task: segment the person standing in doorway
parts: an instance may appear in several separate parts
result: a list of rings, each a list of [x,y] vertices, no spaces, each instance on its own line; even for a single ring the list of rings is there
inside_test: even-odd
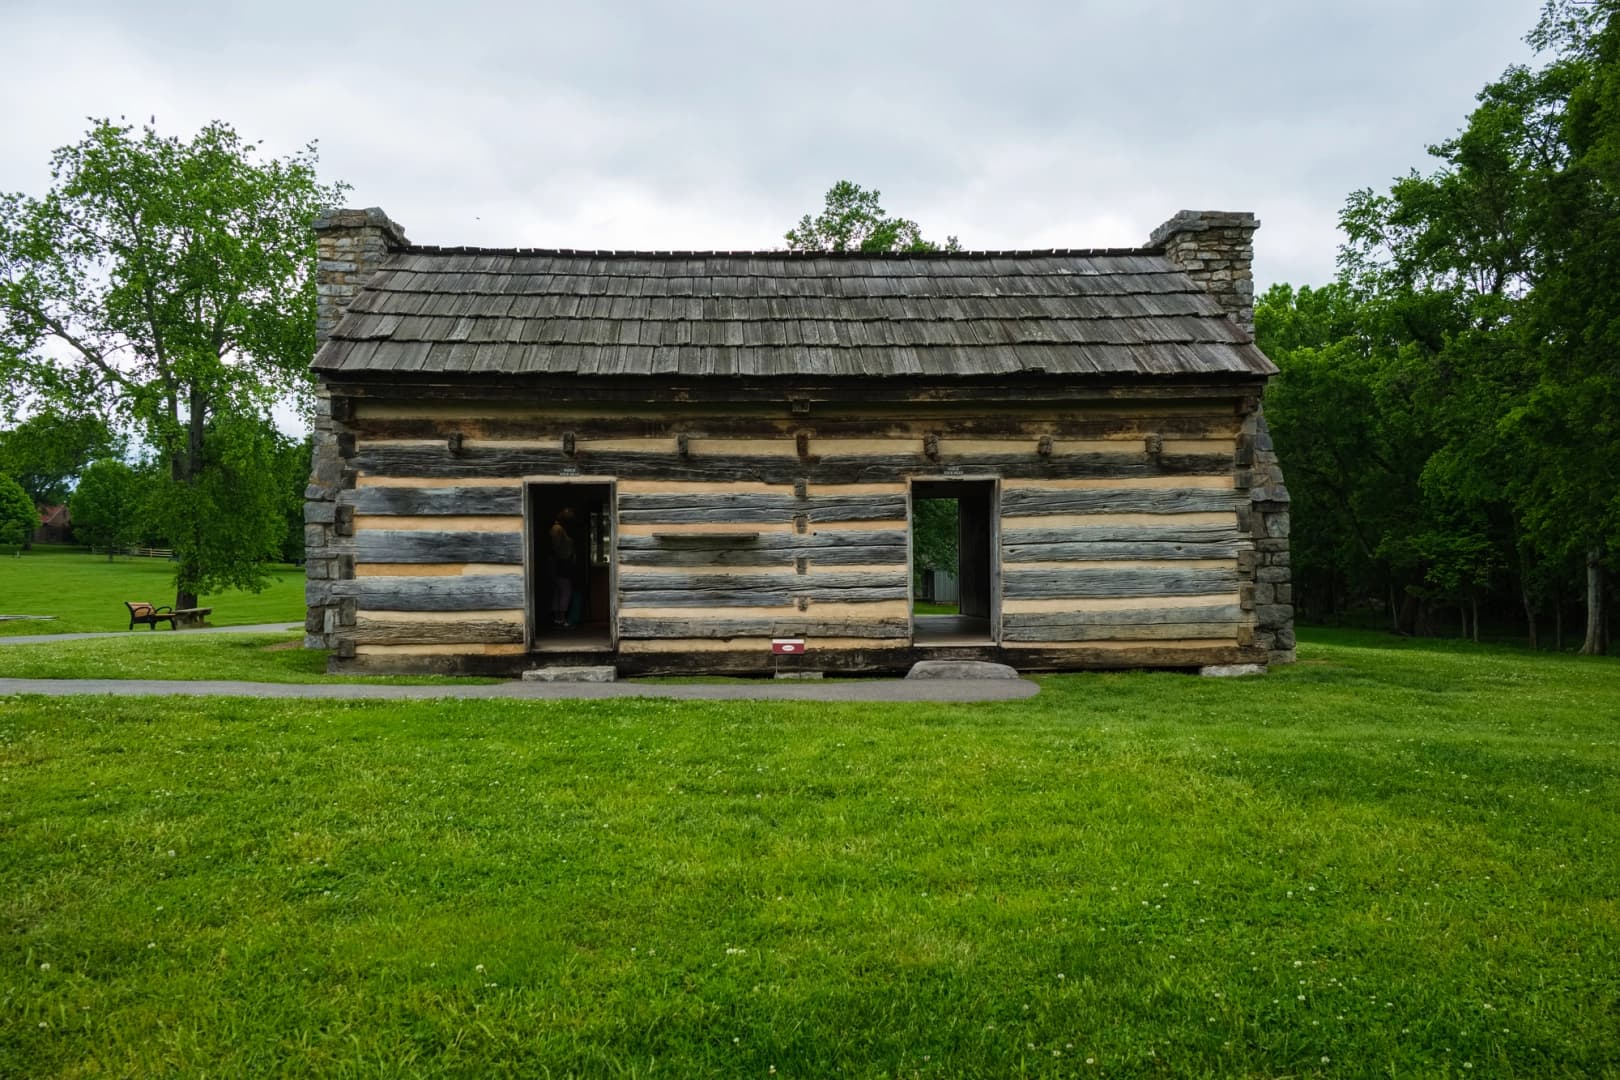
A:
[[[578,562],[576,543],[569,529],[577,517],[574,507],[565,507],[558,514],[548,533],[552,566],[552,610],[553,626],[568,627]]]

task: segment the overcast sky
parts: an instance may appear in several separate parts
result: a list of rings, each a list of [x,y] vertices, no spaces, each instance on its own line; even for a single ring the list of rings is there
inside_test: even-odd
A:
[[[216,117],[278,154],[318,139],[323,176],[352,184],[351,205],[382,205],[418,243],[610,248],[768,248],[841,177],[881,190],[888,210],[917,220],[931,239],[955,233],[967,248],[1136,245],[1177,208],[1254,210],[1264,222],[1257,239],[1257,282],[1321,283],[1332,276],[1338,212],[1347,193],[1425,164],[1424,147],[1456,131],[1484,83],[1531,54],[1522,39],[1538,15],[1540,0],[1154,0],[1078,0],[1048,3],[573,3],[178,3],[0,2],[0,190],[43,191],[52,148],[78,139],[91,115],[156,121],[161,132],[186,135]]]

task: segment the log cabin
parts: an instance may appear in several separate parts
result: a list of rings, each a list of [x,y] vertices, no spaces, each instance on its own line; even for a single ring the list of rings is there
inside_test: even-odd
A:
[[[610,666],[620,674],[886,672],[926,659],[996,660],[1024,670],[1262,665],[1293,660],[1287,493],[1265,425],[1262,394],[1276,368],[1253,343],[1252,214],[1181,211],[1139,248],[905,253],[681,252],[416,247],[376,208],[328,212],[316,222],[319,297],[315,453],[306,506],[308,645],[329,649],[332,671],[513,674],[554,665]],[[932,498],[956,503],[959,610],[921,615],[914,608],[916,506]]]

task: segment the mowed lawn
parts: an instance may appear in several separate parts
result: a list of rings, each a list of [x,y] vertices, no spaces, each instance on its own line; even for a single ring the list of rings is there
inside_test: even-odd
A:
[[[0,702],[0,1075],[996,1076],[1599,1076],[1620,1074],[1620,662],[1322,633],[1305,639],[1301,664],[1259,680],[1201,680],[1167,673],[1048,677],[1038,698],[1009,705],[919,706],[611,701],[362,703],[11,698]]]
[[[51,621],[0,620],[0,636],[126,630],[130,626],[125,600],[173,606],[175,564],[166,559],[120,556],[112,560],[77,549],[56,549],[38,546],[15,557],[0,554],[0,615],[55,615]],[[208,622],[222,626],[279,622],[300,623],[304,620],[304,568],[280,564],[271,568],[270,585],[258,594],[234,590],[202,596],[199,605],[214,608]]]

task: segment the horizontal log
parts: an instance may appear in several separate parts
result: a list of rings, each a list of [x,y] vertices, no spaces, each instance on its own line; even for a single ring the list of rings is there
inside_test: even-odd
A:
[[[472,445],[453,455],[441,445],[363,443],[351,465],[369,477],[406,477],[555,476],[564,480],[570,475],[713,482],[758,482],[785,485],[803,477],[813,484],[891,481],[908,477],[944,476],[969,471],[1013,478],[1136,477],[1170,475],[1207,475],[1231,470],[1233,453],[1148,455],[1141,453],[1055,455],[1041,458],[1032,447],[1029,454],[990,454],[930,460],[921,453],[839,457],[704,458],[629,452],[563,454],[559,447],[514,448]]]
[[[518,564],[523,562],[523,540],[521,532],[445,532],[414,530],[362,530],[354,539],[356,558],[362,562],[421,563],[470,562],[505,564]]]
[[[359,610],[428,611],[482,611],[525,608],[526,595],[525,579],[520,575],[472,575],[456,577],[364,577],[331,583],[334,598],[356,598]]]
[[[1236,569],[1113,569],[1024,570],[1009,567],[1004,574],[1004,597],[1009,599],[1115,597],[1213,594],[1231,592],[1237,588],[1239,577]]]
[[[727,521],[742,524],[791,520],[794,515],[805,514],[812,523],[830,521],[863,521],[903,519],[906,514],[906,499],[902,494],[797,498],[790,494],[716,494],[709,495],[687,494],[624,494],[619,497],[619,521],[624,524],[659,523],[672,524]]]
[[[1239,548],[1239,542],[1236,538],[1224,543],[1114,542],[1021,544],[1005,546],[1003,560],[1009,563],[1049,561],[1083,561],[1235,559]]]
[[[352,505],[359,514],[401,516],[428,515],[494,515],[517,516],[523,513],[521,484],[497,486],[458,486],[436,487],[369,486],[344,492],[339,497],[339,503]]]
[[[520,642],[524,641],[524,625],[520,622],[483,618],[449,621],[410,622],[369,620],[362,615],[348,637],[358,645],[397,644],[490,644]]]
[[[1203,623],[1150,623],[1109,626],[1073,627],[1040,627],[1004,628],[1003,640],[1007,642],[1102,641],[1135,641],[1209,639],[1236,640],[1238,623],[1217,624]]]
[[[1006,517],[1090,513],[1146,513],[1163,514],[1236,510],[1242,500],[1234,491],[1202,488],[1165,489],[1126,488],[1081,490],[1020,487],[1003,491],[1001,498],[1001,512]]]
[[[1009,612],[1003,615],[1003,629],[1062,628],[1075,628],[1159,624],[1232,624],[1242,621],[1244,614],[1239,604],[1222,604],[1205,606],[1114,608],[1110,609],[1037,612]]]
[[[822,590],[796,584],[815,580],[809,576],[788,576],[777,577],[777,587],[742,590],[726,589],[695,590],[691,589],[644,590],[622,594],[623,609],[663,607],[768,606],[791,603],[800,597],[834,603],[867,603],[908,599],[908,588],[903,584],[885,587],[853,588]]]
[[[333,396],[353,398],[362,405],[375,398],[392,403],[463,400],[522,401],[554,406],[566,402],[596,408],[610,402],[665,409],[671,401],[712,402],[727,407],[750,403],[784,405],[795,400],[807,403],[815,414],[818,405],[867,406],[880,402],[904,403],[985,402],[1053,405],[1060,402],[1164,403],[1191,411],[1241,410],[1243,398],[1257,398],[1265,389],[1266,376],[1232,375],[1196,381],[1158,377],[1145,382],[1075,377],[997,375],[974,378],[793,377],[587,376],[568,374],[519,376],[491,373],[414,373],[394,371],[358,379],[338,377],[326,380]]]
[[[621,573],[619,583],[621,594],[628,598],[634,593],[676,590],[702,592],[718,590],[732,592],[758,588],[764,590],[790,588],[790,595],[823,595],[849,589],[867,589],[897,586],[904,590],[907,578],[904,565],[889,573],[832,571],[801,575],[746,573],[724,573],[696,574],[643,571]]]
[[[818,620],[811,617],[760,619],[708,619],[696,612],[691,619],[675,619],[620,617],[619,634],[621,639],[663,639],[693,637],[722,639],[738,637],[872,638],[907,638],[910,633],[909,619],[849,620]]]
[[[903,545],[883,546],[850,546],[796,549],[784,547],[759,548],[752,545],[727,548],[683,549],[671,545],[664,549],[644,551],[627,550],[620,546],[620,566],[627,568],[715,568],[726,567],[749,568],[793,566],[797,558],[806,558],[812,567],[897,564],[897,572],[903,576],[906,571],[907,548]]]
[[[906,532],[898,530],[842,530],[822,533],[762,533],[755,539],[744,544],[695,535],[675,542],[651,536],[619,535],[617,546],[622,567],[762,567],[791,565],[802,557],[819,566],[905,563],[907,557]]]
[[[792,438],[799,430],[808,430],[813,438],[893,437],[914,439],[933,432],[945,439],[1025,437],[1033,441],[1044,434],[1062,440],[1135,439],[1154,433],[1166,439],[1235,438],[1239,425],[1234,415],[1109,416],[1101,417],[996,414],[950,415],[936,410],[897,415],[864,410],[862,415],[801,417],[783,411],[773,415],[724,415],[711,409],[611,415],[561,415],[538,408],[526,415],[498,415],[481,411],[479,402],[446,406],[455,411],[432,417],[362,416],[350,425],[361,438],[443,440],[455,433],[470,439],[548,439],[571,432],[581,439],[624,438],[672,438],[682,434],[695,438]]]
[[[1233,544],[1248,540],[1230,520],[1218,524],[1193,522],[1186,523],[1165,518],[1162,524],[1128,524],[1074,525],[1033,528],[1003,528],[1002,543],[1007,547],[1035,547],[1058,544],[1145,543]]]

